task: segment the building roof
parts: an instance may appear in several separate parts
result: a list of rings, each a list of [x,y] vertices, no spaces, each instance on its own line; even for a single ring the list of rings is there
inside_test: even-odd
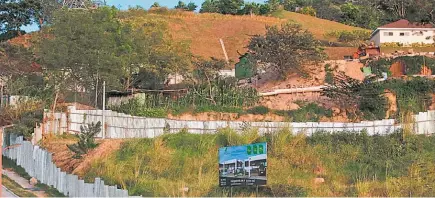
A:
[[[395,22],[384,25],[378,28],[433,28],[435,27],[431,24],[426,24],[416,23],[412,23],[405,19],[402,19]]]

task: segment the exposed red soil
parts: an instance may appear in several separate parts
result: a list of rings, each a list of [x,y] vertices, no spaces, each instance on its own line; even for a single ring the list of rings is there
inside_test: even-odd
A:
[[[106,157],[112,153],[116,150],[120,148],[121,144],[126,140],[117,139],[113,139],[97,140],[98,146],[80,159],[74,159],[73,156],[74,154],[68,149],[67,145],[76,143],[78,140],[71,138],[61,138],[54,137],[45,139],[43,143],[43,147],[48,150],[52,154],[53,158],[53,162],[63,171],[76,174],[82,177],[90,167],[94,161]]]

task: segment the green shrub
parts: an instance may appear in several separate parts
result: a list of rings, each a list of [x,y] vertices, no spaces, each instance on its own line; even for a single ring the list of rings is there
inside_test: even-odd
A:
[[[311,16],[314,16],[315,17],[317,12],[316,9],[311,6],[307,6],[303,7],[303,8],[299,10],[299,13]]]
[[[95,135],[96,135],[101,132],[101,122],[97,122],[97,124],[92,123],[87,125],[88,126],[80,126],[80,133],[76,136],[80,139],[79,140],[78,142],[74,144],[68,145],[67,146],[69,150],[75,153],[73,157],[74,158],[81,158],[83,154],[87,154],[89,150],[96,147],[97,145],[95,142]]]
[[[323,117],[332,117],[332,110],[324,108],[315,103],[309,103],[305,105],[302,105],[299,109],[295,110],[286,111],[280,110],[275,112],[277,115],[289,117],[294,122],[317,122]]]
[[[325,71],[326,73],[325,78],[325,82],[329,84],[333,84],[334,80],[333,70],[334,71],[333,69],[332,69],[330,64],[326,64],[325,67]]]
[[[332,31],[325,33],[325,37],[335,38],[340,42],[350,43],[353,42],[362,42],[366,41],[370,39],[371,33],[370,31],[361,30],[357,30],[349,31],[344,30],[342,31]]]
[[[262,106],[258,106],[254,107],[250,109],[247,110],[247,113],[257,115],[263,115],[268,114],[270,110],[269,109],[268,107]]]

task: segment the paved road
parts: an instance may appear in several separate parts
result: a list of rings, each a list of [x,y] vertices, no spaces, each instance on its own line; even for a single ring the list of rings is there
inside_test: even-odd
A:
[[[19,197],[13,194],[7,189],[3,186],[2,187],[2,192],[1,196],[2,198],[7,197]]]

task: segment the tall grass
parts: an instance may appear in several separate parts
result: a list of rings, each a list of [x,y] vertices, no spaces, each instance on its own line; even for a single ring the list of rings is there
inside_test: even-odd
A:
[[[402,131],[384,136],[369,136],[364,132],[345,132],[332,134],[319,132],[310,137],[302,135],[294,135],[288,128],[261,136],[255,128],[247,127],[243,132],[236,132],[229,128],[221,129],[218,133],[201,135],[191,134],[184,130],[175,134],[169,134],[153,139],[135,139],[126,142],[121,149],[107,158],[94,163],[85,177],[89,179],[99,176],[111,184],[117,184],[129,191],[131,195],[154,196],[230,196],[230,189],[218,187],[218,148],[224,146],[245,144],[259,142],[268,142],[268,186],[260,187],[258,196],[432,196],[435,192],[435,167],[432,162],[435,157],[435,136],[430,137],[410,134],[404,140]],[[233,196],[256,196],[255,187],[248,188],[233,188]],[[324,178],[324,183],[313,183],[316,177]],[[182,188],[189,188],[183,192]]]

